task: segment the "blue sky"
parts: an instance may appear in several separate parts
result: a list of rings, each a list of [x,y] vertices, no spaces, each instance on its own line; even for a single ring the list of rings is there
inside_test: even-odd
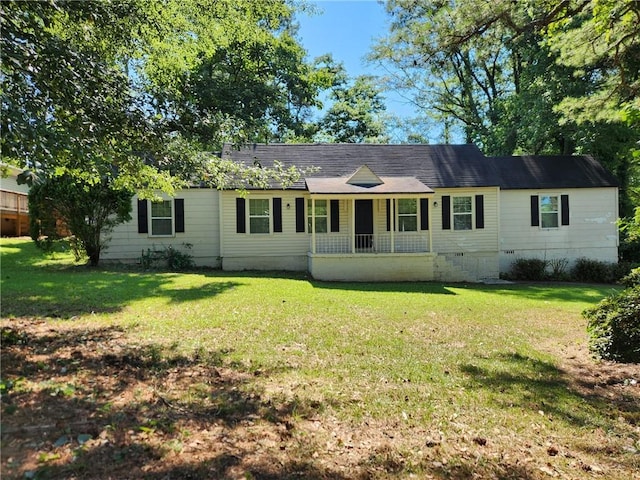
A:
[[[309,60],[328,52],[332,54],[335,60],[343,62],[348,74],[352,77],[363,74],[383,75],[384,71],[366,63],[365,58],[377,38],[385,36],[388,30],[388,18],[383,5],[374,0],[320,0],[311,2],[318,7],[319,13],[315,15],[299,14],[298,19],[300,25],[299,36],[302,44],[308,52]],[[411,106],[399,96],[389,92],[385,92],[387,111],[402,117],[412,117],[417,116]]]

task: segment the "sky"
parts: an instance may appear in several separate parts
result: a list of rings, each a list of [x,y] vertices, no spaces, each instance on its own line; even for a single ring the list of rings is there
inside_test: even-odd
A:
[[[364,74],[383,75],[385,70],[366,64],[365,57],[370,51],[376,39],[385,36],[388,30],[388,18],[383,5],[374,0],[319,0],[311,2],[317,6],[319,13],[315,15],[299,14],[297,18],[300,24],[299,36],[303,46],[308,52],[309,60],[326,53],[332,53],[334,60],[343,62],[348,74],[352,77]],[[403,117],[415,117],[416,113],[410,105],[398,95],[385,91],[387,112]]]

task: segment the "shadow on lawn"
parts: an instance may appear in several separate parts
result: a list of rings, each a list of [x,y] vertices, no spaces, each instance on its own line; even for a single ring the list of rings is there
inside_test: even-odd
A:
[[[272,375],[274,371],[252,370],[229,361],[225,351],[206,352],[198,351],[188,357],[161,345],[130,346],[126,342],[125,333],[117,327],[64,331],[36,330],[33,323],[3,329],[2,372],[3,383],[2,474],[3,478],[231,478],[247,475],[251,478],[274,479],[279,478],[344,479],[341,473],[319,465],[305,453],[307,446],[295,439],[295,419],[314,416],[325,407],[321,403],[294,397],[269,396],[258,386],[257,377]]]
[[[635,425],[640,419],[640,404],[636,401],[630,400],[624,393],[614,392],[610,387],[616,383],[622,384],[623,380],[616,378],[606,380],[598,374],[594,376],[604,382],[603,386],[610,388],[596,388],[596,385],[585,379],[585,368],[593,370],[594,366],[583,365],[584,369],[564,370],[549,362],[516,353],[496,355],[488,358],[477,358],[475,362],[465,364],[460,367],[461,372],[467,376],[468,388],[484,388],[491,394],[492,401],[501,408],[533,413],[543,412],[545,421],[556,422],[564,422],[573,427],[613,431],[623,428],[625,424]],[[627,421],[621,423],[621,418]]]
[[[114,266],[94,268],[72,265],[67,262],[60,265],[53,264],[37,265],[42,259],[50,257],[37,250],[32,243],[22,241],[7,244],[9,253],[2,252],[2,317],[42,317],[65,318],[92,313],[110,313],[119,311],[132,302],[149,298],[165,298],[172,303],[188,302],[209,298],[241,286],[240,282],[225,279],[213,271],[204,270],[191,272],[203,278],[195,286],[188,288],[173,287],[172,282],[180,275],[175,273],[147,272]]]
[[[103,271],[93,272],[79,272],[72,274],[47,276],[41,279],[36,276],[31,278],[28,292],[12,293],[9,288],[3,288],[3,299],[2,317],[41,317],[64,318],[93,313],[113,313],[119,311],[132,302],[150,298],[166,298],[172,303],[189,302],[209,298],[241,286],[240,282],[215,280],[189,288],[170,288],[171,274],[164,275],[145,273],[137,274]]]

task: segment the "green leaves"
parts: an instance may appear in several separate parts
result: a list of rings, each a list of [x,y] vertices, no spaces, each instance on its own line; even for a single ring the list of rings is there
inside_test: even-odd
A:
[[[392,20],[389,34],[379,42],[371,55],[372,60],[385,64],[390,72],[387,87],[403,91],[430,116],[435,125],[446,124],[445,137],[454,126],[467,142],[476,143],[487,155],[592,153],[620,179],[622,196],[621,213],[630,214],[630,206],[638,203],[633,192],[640,176],[633,157],[640,131],[640,12],[637,1],[629,0],[596,0],[576,2],[533,0],[527,2],[470,0],[457,0],[449,2],[419,2],[404,0],[392,0],[386,3]]]
[[[293,8],[286,0],[220,0],[212,3],[195,0],[167,0],[160,2],[137,0],[80,2],[63,0],[48,0],[40,2],[3,2],[0,7],[2,61],[0,78],[2,82],[1,151],[3,158],[31,169],[22,180],[32,184],[32,217],[42,221],[34,224],[34,238],[72,233],[95,265],[107,235],[114,225],[129,218],[131,194],[137,190],[142,198],[156,198],[159,191],[172,195],[181,185],[202,183],[220,188],[230,185],[267,186],[275,181],[285,186],[297,180],[300,171],[281,168],[263,169],[231,165],[206,152],[219,150],[225,142],[263,141],[303,133],[308,109],[316,105],[320,89],[326,85],[326,74],[304,62],[305,52],[294,37]],[[61,219],[68,231],[57,231],[56,220]]]
[[[288,131],[301,132],[306,109],[318,104],[316,99],[325,79],[304,61],[305,52],[293,37],[291,26],[293,11],[287,2],[266,0],[226,0],[202,3],[196,0],[168,0],[162,3],[133,0],[117,2],[77,2],[50,0],[45,2],[5,2],[2,6],[3,95],[2,108],[2,155],[20,164],[48,168],[62,168],[65,172],[105,170],[105,165],[130,173],[140,170],[139,164],[166,166],[167,146],[171,133],[180,132],[186,140],[208,149],[219,149],[223,142],[263,141]]]
[[[594,0],[583,9],[582,14],[576,17],[571,23],[563,22],[556,26],[551,24],[544,39],[552,50],[558,54],[558,63],[576,69],[575,74],[588,76],[594,87],[588,94],[580,96],[570,95],[557,107],[564,116],[578,122],[600,121],[615,122],[627,121],[629,109],[640,111],[640,102],[638,98],[640,91],[640,60],[638,53],[640,46],[640,12],[637,2],[630,0],[620,1]],[[632,121],[637,127],[639,122]]]
[[[385,134],[385,125],[382,117],[385,107],[381,93],[381,88],[375,84],[375,79],[370,76],[359,76],[351,83],[346,81],[342,84],[334,87],[331,93],[333,103],[323,118],[320,123],[321,131],[320,135],[325,135],[332,141],[340,143],[383,143],[389,140]]]
[[[115,225],[131,219],[131,200],[133,191],[119,184],[110,177],[105,177],[99,182],[84,180],[82,176],[77,174],[64,174],[59,176],[45,178],[39,183],[32,185],[29,194],[29,206],[32,238],[37,241],[46,237],[46,246],[53,240],[73,234],[75,241],[74,247],[78,259],[83,253],[87,256],[91,265],[98,265],[101,252],[108,240],[108,235]]]

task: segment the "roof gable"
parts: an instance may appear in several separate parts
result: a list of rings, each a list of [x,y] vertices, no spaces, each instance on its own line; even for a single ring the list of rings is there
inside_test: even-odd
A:
[[[361,186],[365,187],[370,186],[375,186],[380,185],[384,183],[384,181],[370,169],[367,165],[363,165],[350,176],[346,182],[351,185]]]

